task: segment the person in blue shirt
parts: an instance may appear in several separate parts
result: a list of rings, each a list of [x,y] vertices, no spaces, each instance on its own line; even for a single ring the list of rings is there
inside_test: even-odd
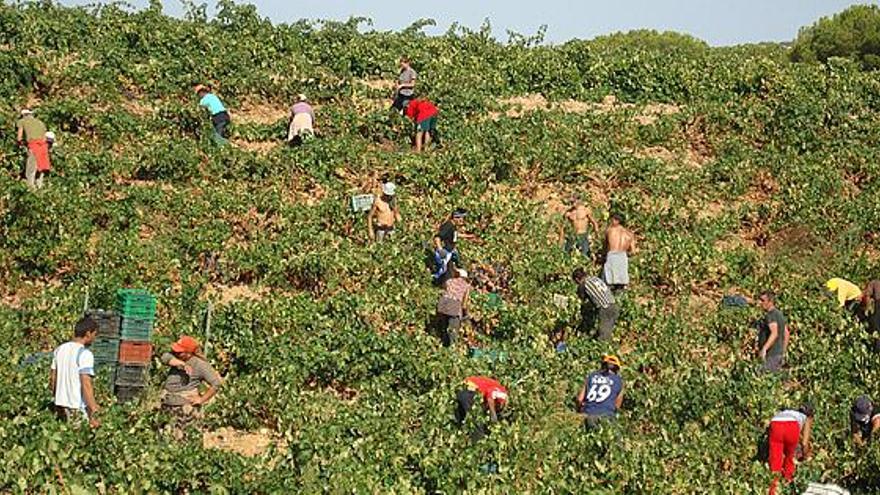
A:
[[[210,87],[200,84],[195,87],[195,90],[200,99],[198,105],[205,108],[210,112],[214,134],[213,138],[216,143],[221,144],[227,143],[227,129],[231,120],[227,110],[219,98],[212,92]]]
[[[622,377],[619,375],[621,366],[620,359],[613,355],[603,355],[600,370],[589,374],[577,397],[578,410],[585,415],[585,426],[589,429],[597,427],[602,420],[614,419],[623,402],[623,391],[624,385]]]

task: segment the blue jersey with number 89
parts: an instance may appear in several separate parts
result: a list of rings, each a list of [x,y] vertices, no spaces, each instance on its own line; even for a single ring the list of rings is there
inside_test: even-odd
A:
[[[612,416],[616,414],[616,400],[622,390],[623,384],[622,378],[618,375],[614,373],[603,374],[602,372],[593,372],[587,377],[586,386],[586,393],[584,398],[583,413],[592,416]]]

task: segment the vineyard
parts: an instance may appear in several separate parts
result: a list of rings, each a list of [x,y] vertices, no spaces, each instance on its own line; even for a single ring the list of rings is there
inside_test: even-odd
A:
[[[797,482],[832,481],[860,494],[880,491],[880,456],[875,445],[859,450],[849,443],[849,407],[856,395],[877,393],[880,376],[868,333],[823,292],[823,282],[834,275],[862,283],[880,274],[880,80],[849,59],[793,64],[785,47],[772,44],[717,48],[683,35],[642,31],[547,46],[540,33],[496,41],[488,25],[475,30],[454,26],[441,36],[427,36],[425,19],[399,32],[374,32],[367,20],[273,25],[252,7],[221,0],[215,18],[193,6],[183,20],[162,15],[159,1],[146,10],[65,8],[48,1],[0,6],[0,343],[0,493],[450,493],[740,494],[762,492],[771,476],[756,454],[767,421],[778,408],[809,399],[816,405],[813,458],[798,467]],[[169,432],[173,419],[157,405],[165,370],[156,358],[148,395],[118,406],[105,386],[98,389],[102,426],[92,431],[58,422],[51,411],[47,361],[31,364],[27,358],[67,340],[88,296],[91,308],[111,308],[119,287],[147,288],[159,301],[154,341],[161,353],[183,332],[204,340],[203,318],[209,302],[214,305],[210,359],[226,380],[202,418],[179,439]],[[575,332],[578,309],[555,306],[554,295],[575,295],[569,273],[584,262],[563,252],[557,239],[564,207],[579,192],[603,224],[613,210],[624,213],[639,241],[613,342],[601,343]],[[474,330],[481,346],[505,353],[505,360],[473,359],[426,331],[439,297],[424,263],[423,244],[456,206],[470,210],[464,229],[478,238],[459,243],[465,267],[497,266],[509,275],[495,297],[484,291],[473,295]],[[780,375],[760,374],[753,326],[760,308],[722,308],[726,294],[752,295],[773,288],[793,326],[788,370]],[[489,373],[510,388],[509,418],[476,444],[453,423],[454,395],[464,376]],[[609,350],[621,357],[627,392],[619,422],[587,433],[571,404],[585,377]],[[399,57],[405,53],[419,73],[418,92],[439,105],[442,145],[419,155],[410,151],[410,123],[388,109]],[[59,138],[46,188],[33,192],[18,178],[24,154],[14,143],[17,111],[28,104]],[[351,212],[351,195],[377,192],[383,179],[396,182],[403,223],[392,242],[369,243],[365,216]],[[191,87],[212,82],[232,114],[231,146],[217,147]],[[296,149],[284,145],[288,107],[304,92],[316,107],[319,137]],[[558,324],[570,327],[568,351],[557,355],[548,336]],[[237,434],[248,451],[215,447]]]

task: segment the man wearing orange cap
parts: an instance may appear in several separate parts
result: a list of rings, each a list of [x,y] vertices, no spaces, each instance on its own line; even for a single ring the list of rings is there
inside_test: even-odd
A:
[[[603,355],[601,369],[592,373],[588,376],[577,397],[578,411],[585,415],[585,426],[589,429],[596,428],[603,420],[614,419],[623,402],[623,381],[619,374],[621,365],[620,359],[613,355]]]
[[[162,363],[171,367],[163,391],[163,405],[167,407],[180,408],[186,414],[192,411],[192,407],[204,404],[211,400],[216,394],[222,380],[216,371],[199,352],[200,346],[197,340],[189,336],[181,336],[171,347],[172,352],[163,354],[161,358]],[[205,392],[200,392],[201,384],[206,384]]]

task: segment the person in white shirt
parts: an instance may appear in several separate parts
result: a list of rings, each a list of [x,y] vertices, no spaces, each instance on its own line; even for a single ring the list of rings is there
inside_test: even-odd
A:
[[[99,427],[100,423],[96,416],[99,410],[94,394],[93,378],[94,374],[94,357],[88,347],[96,338],[98,326],[93,319],[86,317],[77,322],[72,340],[57,347],[53,352],[50,377],[50,389],[53,393],[56,413],[63,419],[86,419],[93,428]]]

